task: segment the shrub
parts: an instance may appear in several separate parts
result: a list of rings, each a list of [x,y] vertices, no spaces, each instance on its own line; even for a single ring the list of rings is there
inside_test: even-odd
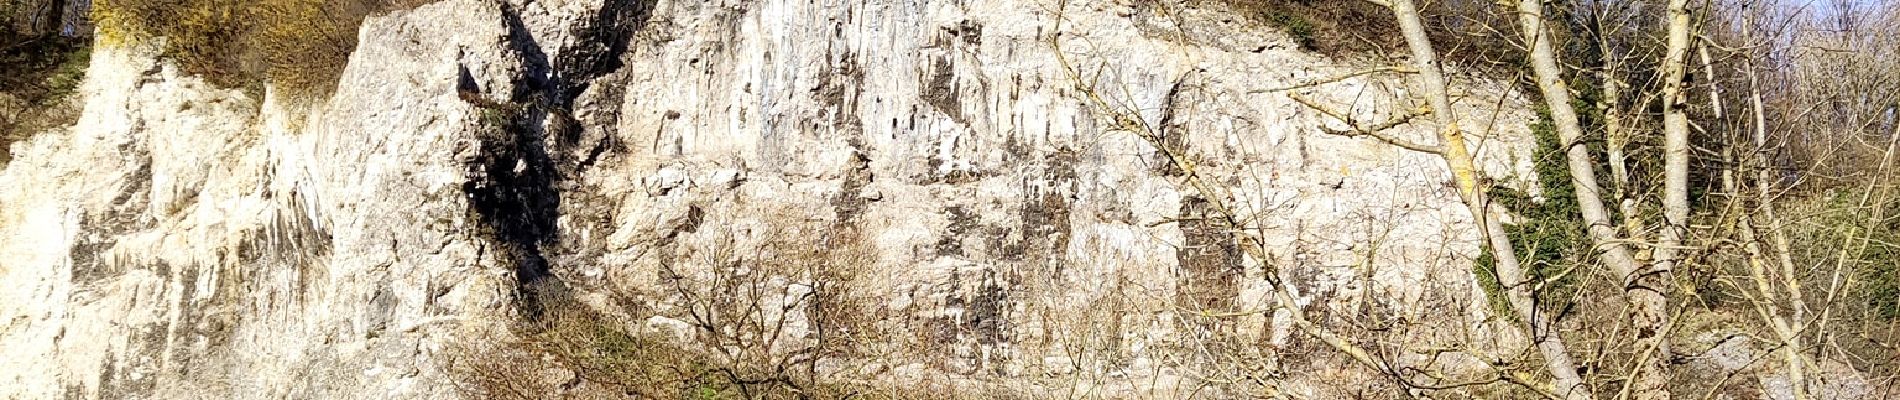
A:
[[[93,17],[106,44],[165,37],[165,56],[176,61],[186,72],[200,75],[217,85],[228,87],[245,87],[265,83],[294,92],[323,93],[331,89],[356,45],[357,29],[364,18],[375,13],[415,5],[411,2],[393,0],[98,0],[93,10]]]
[[[1315,29],[1312,23],[1299,15],[1274,10],[1266,12],[1264,20],[1284,30],[1291,36],[1305,49],[1315,49],[1318,44],[1315,38]]]
[[[1893,217],[1900,212],[1900,199],[1887,198],[1882,187],[1834,190],[1795,206],[1798,211],[1809,214],[1797,222],[1796,232],[1791,235],[1798,259],[1809,264],[1827,266],[1838,264],[1848,279],[1846,289],[1859,304],[1850,305],[1864,310],[1862,314],[1887,321],[1900,320],[1900,270],[1893,267],[1900,263],[1900,245],[1888,238],[1900,236],[1900,220]],[[1825,288],[1831,284],[1823,281],[1810,284]]]
[[[1400,35],[1396,19],[1388,8],[1363,0],[1204,0],[1228,5],[1248,18],[1283,30],[1304,49],[1330,55],[1371,52],[1404,52],[1405,44]],[[1445,60],[1470,68],[1519,68],[1524,58],[1510,37],[1503,36],[1500,32],[1512,32],[1515,14],[1500,12],[1491,3],[1428,1],[1418,3],[1427,33]]]
[[[1547,112],[1540,110],[1538,120],[1529,126],[1537,144],[1532,154],[1539,193],[1536,197],[1508,187],[1498,186],[1491,189],[1494,200],[1516,214],[1516,222],[1505,227],[1517,246],[1516,252],[1528,278],[1541,284],[1533,294],[1547,311],[1560,313],[1579,289],[1580,266],[1590,255],[1576,193],[1554,125]],[[1485,247],[1473,265],[1475,276],[1491,300],[1494,311],[1507,314],[1511,312],[1502,293],[1502,286],[1496,275],[1496,261],[1491,249]]]
[[[808,227],[802,230],[776,231],[755,245],[748,238],[712,232],[713,244],[681,252],[679,260],[658,270],[661,282],[654,288],[662,299],[628,300],[633,322],[652,314],[674,319],[685,332],[653,333],[630,328],[629,318],[614,317],[567,298],[543,298],[542,314],[517,333],[521,340],[487,348],[462,349],[449,370],[466,378],[470,395],[493,398],[626,398],[753,399],[914,398],[907,395],[878,396],[885,389],[872,387],[855,377],[843,377],[819,364],[831,360],[877,352],[890,336],[870,325],[875,312],[865,306],[877,302],[861,290],[869,257],[849,228]],[[795,334],[788,325],[810,326]]]
[[[1304,49],[1329,54],[1398,48],[1396,21],[1390,11],[1368,2],[1358,1],[1287,0],[1222,0],[1246,16],[1285,31]]]

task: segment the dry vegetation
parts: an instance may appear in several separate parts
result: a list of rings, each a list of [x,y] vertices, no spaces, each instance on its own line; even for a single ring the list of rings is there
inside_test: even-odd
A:
[[[93,17],[101,29],[102,40],[108,43],[164,37],[166,57],[176,60],[186,72],[202,75],[215,84],[230,87],[253,87],[266,83],[297,93],[322,93],[331,89],[356,45],[358,27],[364,18],[375,13],[420,5],[420,0],[99,0],[94,4]]]
[[[728,235],[709,247],[682,251],[677,260],[659,268],[660,285],[612,307],[599,308],[571,300],[554,300],[543,315],[525,320],[517,341],[462,348],[447,368],[465,379],[464,391],[475,397],[503,399],[586,398],[780,399],[999,399],[1016,397],[1003,389],[938,382],[892,382],[882,377],[892,365],[866,370],[861,360],[899,359],[887,356],[902,349],[924,348],[920,339],[891,328],[875,306],[885,300],[870,297],[870,256],[847,227],[805,227],[744,238]],[[639,315],[609,315],[602,308]]]
[[[1329,55],[1360,54],[1382,56],[1402,51],[1406,44],[1397,33],[1397,21],[1388,9],[1372,2],[1361,0],[1196,0],[1201,2],[1220,3],[1251,19],[1285,32],[1305,49]],[[1515,68],[1522,65],[1521,56],[1512,55],[1508,29],[1499,30],[1500,26],[1508,24],[1507,15],[1489,11],[1483,7],[1489,3],[1474,4],[1469,1],[1452,0],[1428,2],[1421,5],[1423,21],[1431,38],[1444,49],[1446,58],[1472,68]]]
[[[1386,33],[1395,29],[1395,22],[1389,12],[1371,3],[1355,1],[1298,0],[1222,0],[1247,17],[1281,29],[1292,37],[1304,48],[1329,54],[1362,51],[1381,51],[1403,47],[1403,42]]]

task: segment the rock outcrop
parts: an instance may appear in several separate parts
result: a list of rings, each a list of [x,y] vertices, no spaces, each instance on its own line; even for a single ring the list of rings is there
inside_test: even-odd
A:
[[[826,317],[806,313],[798,301],[829,282],[847,281],[864,328],[904,337],[878,339],[884,352],[826,365],[904,382],[946,376],[1036,388],[1052,377],[1115,397],[1179,398],[1224,372],[1210,356],[1232,348],[1264,368],[1301,363],[1277,390],[1323,396],[1350,373],[1313,366],[1336,363],[1269,312],[1264,267],[1291,276],[1310,314],[1336,326],[1405,326],[1377,333],[1413,343],[1485,336],[1486,295],[1469,281],[1476,236],[1437,159],[1371,141],[1323,134],[1344,124],[1290,100],[1280,89],[1380,64],[1303,52],[1280,32],[1221,10],[1077,0],[1058,15],[1052,2],[1015,0],[911,1],[446,0],[369,19],[335,93],[320,99],[212,87],[156,58],[158,42],[96,49],[79,124],[17,144],[0,188],[0,395],[17,398],[444,398],[465,395],[448,363],[459,345],[507,338],[512,323],[568,298],[641,331],[663,331],[690,340],[698,326],[695,294],[752,298],[776,306],[787,342],[812,341]],[[1249,260],[1232,246],[1231,235],[1200,219],[1208,205],[1140,139],[1107,126],[1054,55],[1065,51],[1089,87],[1203,158],[1201,170],[1259,227],[1274,259]],[[1529,107],[1507,84],[1467,77],[1461,112],[1486,126],[1482,149],[1495,176],[1527,176]],[[1410,95],[1401,76],[1368,75],[1293,91],[1372,120],[1390,117]],[[801,256],[850,268],[814,274],[766,268]],[[745,291],[708,283],[729,275],[758,280],[776,291]],[[1405,125],[1394,134],[1426,137],[1432,127]]]

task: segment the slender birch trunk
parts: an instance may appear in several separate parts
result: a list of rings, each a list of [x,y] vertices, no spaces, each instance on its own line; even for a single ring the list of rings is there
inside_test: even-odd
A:
[[[1672,273],[1678,263],[1688,226],[1689,122],[1687,112],[1687,92],[1684,87],[1691,32],[1688,0],[1670,0],[1667,11],[1667,35],[1665,55],[1661,68],[1663,72],[1664,190],[1663,210],[1666,223],[1661,232],[1659,244],[1650,270],[1641,272],[1631,286],[1650,290],[1660,295],[1669,291]],[[1653,340],[1660,354],[1668,355],[1665,334],[1668,324],[1667,309],[1644,304],[1636,307],[1636,318],[1643,329],[1655,329]],[[1667,398],[1663,364],[1657,364],[1652,374],[1635,382],[1639,394],[1656,393],[1646,398]]]
[[[1452,173],[1459,194],[1478,223],[1496,260],[1495,267],[1501,289],[1521,323],[1529,327],[1532,340],[1543,357],[1546,368],[1552,375],[1555,395],[1570,400],[1594,399],[1593,393],[1580,376],[1564,341],[1548,315],[1538,310],[1530,291],[1535,283],[1530,281],[1515,254],[1515,248],[1502,223],[1503,210],[1488,200],[1484,187],[1479,185],[1477,165],[1468,147],[1451,103],[1446,81],[1433,46],[1425,31],[1414,0],[1390,0],[1388,7],[1394,12],[1416,68],[1432,111],[1431,117],[1439,123],[1440,154]]]
[[[1638,336],[1639,359],[1645,361],[1630,372],[1631,383],[1638,399],[1665,399],[1669,397],[1665,385],[1669,351],[1665,337],[1668,317],[1666,286],[1659,283],[1667,281],[1642,270],[1627,247],[1623,245],[1603,203],[1592,156],[1582,140],[1583,133],[1550,36],[1545,26],[1545,15],[1542,0],[1518,0],[1519,24],[1525,35],[1535,79],[1563,144],[1580,212],[1595,248],[1603,252],[1599,258],[1614,273],[1623,278],[1626,296],[1631,305],[1631,317]],[[1681,4],[1687,0],[1671,0]]]
[[[1629,86],[1622,74],[1622,60],[1614,51],[1608,38],[1600,38],[1600,55],[1605,64],[1599,76],[1603,99],[1599,102],[1598,107],[1603,116],[1606,160],[1611,174],[1611,195],[1616,201],[1622,220],[1622,232],[1626,232],[1632,240],[1641,240],[1639,232],[1646,231],[1639,214],[1639,203],[1631,193],[1632,189],[1628,169],[1628,159],[1626,151],[1632,131],[1625,118],[1626,112],[1622,104],[1625,95],[1623,89]],[[1639,104],[1635,109],[1642,109]]]
[[[1735,209],[1746,209],[1735,220],[1735,234],[1744,251],[1746,274],[1756,293],[1750,296],[1752,306],[1762,321],[1782,344],[1776,352],[1784,360],[1794,399],[1810,400],[1806,382],[1806,363],[1801,352],[1803,347],[1799,327],[1795,321],[1800,321],[1801,288],[1791,275],[1778,280],[1773,276],[1793,274],[1791,265],[1771,273],[1769,249],[1780,253],[1776,260],[1788,260],[1783,241],[1765,250],[1756,219],[1759,215],[1778,227],[1779,223],[1772,211],[1774,207],[1771,194],[1772,182],[1767,180],[1767,169],[1763,168],[1766,143],[1765,113],[1761,105],[1759,85],[1751,58],[1744,66],[1749,82],[1749,108],[1753,147],[1743,152],[1740,138],[1731,138],[1723,152],[1729,166],[1721,171],[1721,182],[1725,191],[1732,196]],[[1754,204],[1747,204],[1741,183],[1742,171],[1750,166],[1757,169]],[[1711,82],[1709,101],[1715,121],[1727,121],[1728,117],[1721,101],[1721,87]],[[1705,76],[1716,77],[1713,60],[1705,43],[1696,48]],[[1792,321],[1780,306],[1784,298],[1798,311]]]

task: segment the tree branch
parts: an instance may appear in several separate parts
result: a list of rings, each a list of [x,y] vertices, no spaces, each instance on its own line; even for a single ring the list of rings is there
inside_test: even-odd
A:
[[[1387,66],[1368,69],[1335,76],[1279,88],[1256,90],[1249,91],[1248,94],[1273,93],[1318,86],[1337,82],[1356,77],[1381,73],[1413,74],[1418,72],[1416,69],[1394,66]]]
[[[1431,114],[1430,109],[1418,109],[1384,122],[1369,126],[1363,126],[1341,112],[1296,94],[1289,94],[1288,97],[1323,114],[1346,123],[1352,128],[1344,131],[1321,127],[1322,131],[1329,134],[1350,137],[1370,137],[1389,144],[1410,150],[1433,154],[1442,154],[1443,150],[1441,146],[1424,144],[1390,135],[1383,132],[1396,126],[1406,124],[1414,119]]]

